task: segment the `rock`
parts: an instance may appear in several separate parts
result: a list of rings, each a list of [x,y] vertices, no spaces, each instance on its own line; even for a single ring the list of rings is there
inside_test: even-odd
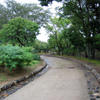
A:
[[[95,90],[99,90],[100,88],[98,85],[96,87],[95,85]]]
[[[93,92],[98,93],[99,93],[99,90],[96,90]]]
[[[96,98],[100,98],[100,96],[96,96]]]
[[[90,98],[90,100],[96,100],[96,98],[92,97],[94,98]]]
[[[97,99],[93,97],[91,98],[89,99],[91,100],[95,100]]]
[[[29,78],[28,74],[26,77],[25,75],[25,79],[28,79]]]
[[[95,96],[91,94],[90,93],[90,98],[93,98]]]
[[[17,80],[16,79],[16,83],[17,83],[21,82],[25,80],[25,77],[23,77],[21,78]]]
[[[96,96],[100,96],[100,93],[95,93],[92,95]]]

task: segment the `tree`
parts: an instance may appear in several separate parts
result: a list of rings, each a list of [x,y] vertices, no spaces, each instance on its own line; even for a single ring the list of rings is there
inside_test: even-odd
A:
[[[32,44],[34,41],[36,37],[37,34],[38,36],[39,32],[39,27],[36,23],[26,19],[19,17],[15,17],[17,18],[12,19],[7,23],[9,24],[4,25],[3,29],[0,31],[1,38],[0,36],[1,40],[2,40],[7,43],[12,43],[13,45],[18,44],[22,46],[26,46],[27,44],[27,46],[32,45]]]
[[[97,38],[95,40],[95,37],[98,37],[98,34],[100,34],[100,27],[99,29],[100,23],[100,0],[65,0],[63,3],[63,8],[58,11],[61,12],[60,16],[65,18],[70,19],[71,22],[74,26],[74,30],[72,31],[76,31],[76,28],[78,33],[80,33],[80,37],[81,35],[84,39],[85,44],[84,42],[85,50],[84,48],[85,55],[86,57],[91,58],[95,58],[95,51],[97,48],[96,49],[96,44],[100,42],[99,41]],[[38,0],[41,1],[42,6],[43,5],[46,5],[47,7],[48,4],[54,2],[52,1],[56,1],[61,2],[63,0]],[[76,32],[72,33],[75,34]]]
[[[94,0],[94,4],[90,1],[86,0],[88,1],[84,0],[84,3],[83,0],[71,0],[69,1],[64,3],[63,6],[63,17],[68,18],[70,19],[72,23],[77,27],[75,28],[80,27],[80,29],[79,29],[83,34],[85,41],[85,49],[86,57],[93,58],[95,57],[95,42],[96,42],[94,38],[95,38],[95,35],[99,33],[99,29],[97,28],[98,26],[96,24],[97,21],[98,23],[97,18],[98,18],[96,13],[99,11],[99,2],[97,1],[95,2]],[[95,10],[93,8],[94,6]],[[99,26],[99,23],[98,24]]]
[[[45,42],[40,41],[36,39],[33,45],[33,49],[34,48],[36,52],[45,52],[45,53],[49,51],[48,44]]]
[[[63,0],[39,0],[42,6],[48,6],[48,4],[50,4],[54,1],[55,1],[59,2]]]
[[[5,24],[7,22],[6,13],[6,8],[2,5],[0,3],[0,30],[2,28],[3,24]]]
[[[0,4],[0,22],[3,22],[1,23],[0,24],[0,29],[1,29],[3,24],[7,24],[10,19],[17,17],[21,17],[35,22],[38,24],[40,25],[38,26],[44,26],[46,22],[47,23],[49,20],[50,14],[49,10],[45,10],[41,7],[35,4],[22,4],[15,2],[17,1],[11,0],[7,0],[6,2],[6,6]]]
[[[51,19],[51,24],[49,26],[49,23],[46,27],[48,32],[49,31],[51,34],[55,34],[53,35],[51,35],[51,41],[53,39],[54,40],[53,43],[55,40],[54,46],[57,46],[54,48],[57,48],[57,51],[59,55],[61,51],[60,48],[60,46],[58,40],[58,33],[60,30],[59,29],[59,25],[58,18],[55,17],[54,19]],[[52,36],[53,36],[53,37],[52,38]]]
[[[61,55],[62,54],[63,55],[64,52],[64,49],[65,49],[65,43],[64,43],[65,42],[63,38],[63,34],[60,33],[57,33],[57,38],[55,38],[55,34],[50,34],[50,36],[49,36],[49,40],[48,40],[49,47],[51,49],[51,51],[53,51],[53,52],[57,52],[57,54]],[[57,43],[59,43],[57,44]],[[58,45],[59,44],[59,45]]]
[[[65,33],[64,35],[63,32],[65,29],[70,23],[71,22],[67,19],[61,19],[54,17],[56,18],[52,18],[51,21],[51,23],[47,25],[46,29],[47,27],[47,32],[48,30],[50,34],[51,33],[49,37],[50,38],[48,42],[49,42],[50,47],[53,49],[55,49],[55,51],[59,54],[63,54],[64,52],[64,48],[66,48],[68,44],[67,45],[68,39],[65,39],[65,35],[64,37]]]
[[[81,52],[84,48],[84,38],[80,32],[78,28],[74,27],[76,26],[72,24],[71,21],[65,18],[59,18],[61,19],[57,18],[53,18],[52,20],[51,18],[51,22],[50,25],[47,26],[47,31],[48,29],[49,33],[51,33],[49,37],[48,43],[49,43],[51,50],[55,51],[54,50],[59,54],[63,54],[74,55],[80,55]]]
[[[95,42],[96,40],[95,44],[95,48],[98,50],[100,50],[100,34],[99,34],[95,36]]]

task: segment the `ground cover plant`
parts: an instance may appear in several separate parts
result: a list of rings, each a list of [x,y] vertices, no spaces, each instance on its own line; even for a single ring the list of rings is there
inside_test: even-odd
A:
[[[3,45],[1,46],[0,47],[0,67],[1,69],[5,69],[6,68],[10,70],[8,71],[16,70],[14,69],[22,68],[26,66],[30,66],[31,63],[32,65],[33,60],[39,60],[40,60],[38,55],[33,55],[31,51],[31,48],[27,47],[23,47],[8,45]],[[35,56],[35,59],[34,58]]]
[[[20,78],[26,75],[28,75],[41,65],[43,64],[43,61],[40,60],[40,56],[39,55],[32,52],[32,49],[34,48],[30,47],[22,47],[18,46],[6,45],[1,45],[0,48],[0,86],[1,86],[7,83]]]

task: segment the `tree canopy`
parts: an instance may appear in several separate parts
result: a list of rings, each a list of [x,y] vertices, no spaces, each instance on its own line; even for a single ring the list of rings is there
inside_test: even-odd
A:
[[[74,47],[73,49],[75,50],[74,48],[77,48],[77,52],[82,52],[84,51],[86,57],[93,58],[95,57],[95,51],[100,49],[96,46],[99,45],[100,35],[100,27],[99,29],[100,23],[100,1],[98,0],[65,0],[62,2],[63,4],[62,8],[59,9],[59,13],[58,13],[60,17],[59,19],[62,19],[64,21],[65,19],[70,20],[70,24],[68,29],[67,24],[64,28],[64,26],[59,27],[57,30],[57,32],[64,35],[63,40],[69,40],[71,44],[70,47]],[[46,6],[54,1],[60,2],[63,0],[40,0],[42,5],[46,5]],[[51,30],[55,29],[55,27],[52,27]],[[58,20],[59,24],[61,25],[61,22],[59,21]],[[57,40],[57,36],[56,35],[55,40]],[[59,25],[56,23],[52,23],[57,25]],[[55,36],[51,36],[49,37],[53,37]],[[67,42],[64,43],[67,44]],[[58,44],[60,44],[59,42]],[[60,30],[60,33],[59,32]],[[65,38],[67,39],[64,39]],[[56,42],[57,44],[57,41]]]
[[[98,0],[39,0],[41,4],[47,6],[54,1],[61,2],[63,3],[63,5],[58,11],[58,16],[56,17],[52,17],[52,14],[50,17],[50,14],[48,10],[45,10],[39,6],[38,6],[34,4],[22,4],[18,3],[13,0],[9,0],[6,2],[6,6],[0,5],[0,30],[2,27],[4,28],[0,31],[1,33],[1,37],[4,41],[13,43],[14,44],[16,43],[22,45],[29,45],[33,44],[35,48],[37,48],[40,52],[42,49],[48,51],[48,47],[50,51],[55,51],[59,54],[77,55],[79,56],[83,55],[86,57],[91,58],[95,58],[96,51],[100,51],[100,27],[99,29],[100,23],[100,1]],[[34,42],[35,39],[37,34],[39,34],[39,28],[43,26],[45,26],[48,34],[49,32],[49,37],[48,44],[37,40]],[[3,27],[3,24],[8,24],[6,25]],[[6,37],[7,39],[3,38]],[[17,19],[19,20],[14,20]],[[13,21],[13,25],[12,23]]]
[[[47,24],[48,20],[49,22],[50,12],[49,10],[45,10],[41,7],[35,4],[21,4],[13,0],[7,0],[6,3],[6,5],[5,6],[1,4],[0,5],[0,29],[1,29],[3,24],[7,24],[10,19],[17,17],[21,17],[35,22],[38,24],[40,25],[38,26],[44,26],[46,22]]]
[[[48,43],[44,42],[41,41],[36,39],[33,45],[35,53],[36,52],[45,52],[45,53],[49,51]]]
[[[7,25],[6,23],[0,32],[1,37],[0,35],[1,40],[3,40],[2,42],[6,43],[10,43],[14,45],[17,44],[21,45],[22,46],[27,46],[32,45],[32,44],[34,41],[36,37],[39,33],[39,27],[37,23],[36,25],[36,23],[26,19],[19,17],[15,17],[17,18],[11,19],[8,23]]]

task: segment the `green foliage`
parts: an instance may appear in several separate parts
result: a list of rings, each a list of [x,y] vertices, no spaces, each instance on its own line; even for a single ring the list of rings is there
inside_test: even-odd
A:
[[[33,59],[33,54],[29,51],[32,49],[28,48],[22,47],[24,48],[22,48],[18,46],[6,45],[7,46],[4,45],[2,46],[0,46],[0,67],[5,68],[6,67],[11,71],[14,69],[18,68],[22,68],[22,67],[30,65],[30,63],[31,63]]]
[[[35,40],[34,46],[33,44],[34,50],[32,51],[37,52],[48,52],[49,48],[48,49],[48,44],[46,42],[42,42],[38,40]]]
[[[99,30],[100,23],[98,19],[100,18],[100,14],[98,14],[100,10],[100,4],[99,0],[83,0],[85,1],[81,0],[70,0],[68,1],[63,3],[62,11],[60,8],[60,10],[64,13],[61,13],[61,17],[70,19],[71,22],[74,27],[74,29],[70,29],[74,31],[70,32],[72,35],[72,33],[74,34],[76,33],[76,29],[77,31],[81,36],[84,41],[83,45],[81,46],[84,47],[85,56],[89,58],[95,58],[95,52],[97,48],[96,47],[97,41],[95,41],[95,36],[100,33],[100,28]],[[78,43],[80,40],[80,38],[78,42],[77,40],[77,44],[80,44]],[[75,36],[74,39],[75,40],[76,40]]]
[[[96,47],[99,51],[100,49],[100,34],[97,34],[95,37],[95,42],[96,40],[95,45],[95,49]]]
[[[9,20],[11,20],[13,18],[17,17],[21,17],[32,21],[37,23],[38,24],[40,25],[38,26],[42,26],[46,24],[44,23],[47,23],[50,17],[50,12],[47,10],[45,10],[41,7],[35,4],[30,3],[32,4],[23,4],[19,3],[14,0],[6,0],[5,6],[0,4],[0,29],[2,28],[3,24],[7,24]]]
[[[48,4],[50,4],[54,1],[55,1],[59,2],[63,0],[39,0],[42,6],[48,6]]]
[[[1,38],[0,36],[0,38],[5,42],[9,43],[7,42],[14,44],[12,45],[18,44],[22,46],[27,46],[31,45],[34,41],[36,37],[37,34],[38,36],[39,32],[39,27],[36,23],[20,17],[16,17],[18,18],[15,18],[9,21],[8,24],[4,25],[3,29],[0,31]]]
[[[33,59],[36,60],[40,60],[40,56],[37,54],[33,54]]]
[[[100,1],[98,0],[65,0],[63,3],[62,9],[61,7],[59,10],[60,20],[56,18],[52,19],[50,24],[47,28],[51,34],[56,34],[52,36],[55,38],[49,37],[52,38],[50,41],[57,45],[53,45],[55,50],[56,49],[59,51],[57,52],[62,52],[63,50],[68,52],[69,51],[72,46],[73,48],[74,49],[70,51],[73,51],[75,55],[76,54],[80,55],[81,52],[84,52],[85,57],[90,58],[95,58],[96,50],[96,49],[100,50],[100,45],[99,40],[100,40],[99,36],[100,34],[100,30],[99,25],[100,27],[100,20],[99,22],[100,16],[99,12],[100,10]],[[40,0],[42,5],[48,5],[48,4],[53,2],[54,1],[63,1],[61,0]],[[59,36],[59,34],[63,34],[64,37],[62,39],[62,36]],[[65,46],[63,49],[64,42],[63,44],[63,40],[65,42]],[[69,20],[70,24],[68,22],[65,22],[65,20]],[[68,25],[65,23],[67,23],[69,24],[69,28]],[[60,38],[60,43],[59,41]]]
[[[49,36],[49,40],[48,41],[50,49],[52,49],[53,52],[54,50],[59,54],[71,54],[76,50],[72,50],[74,49],[74,44],[75,43],[78,41],[78,40],[76,37],[77,41],[73,41],[75,42],[73,43],[71,40],[71,37],[75,34],[69,35],[71,32],[68,32],[71,30],[67,28],[70,24],[71,27],[71,23],[69,19],[65,19],[61,18],[60,19],[55,17],[56,18],[51,19],[51,23],[53,24],[48,25],[47,29],[51,34]],[[53,29],[50,28],[51,26],[52,28]],[[77,37],[76,34],[75,36]]]
[[[98,66],[100,66],[100,61],[99,60],[95,60],[82,57],[73,57],[75,58],[89,63],[94,64]]]
[[[0,3],[0,30],[2,28],[3,24],[5,24],[7,22],[6,15],[6,8],[2,5]]]

